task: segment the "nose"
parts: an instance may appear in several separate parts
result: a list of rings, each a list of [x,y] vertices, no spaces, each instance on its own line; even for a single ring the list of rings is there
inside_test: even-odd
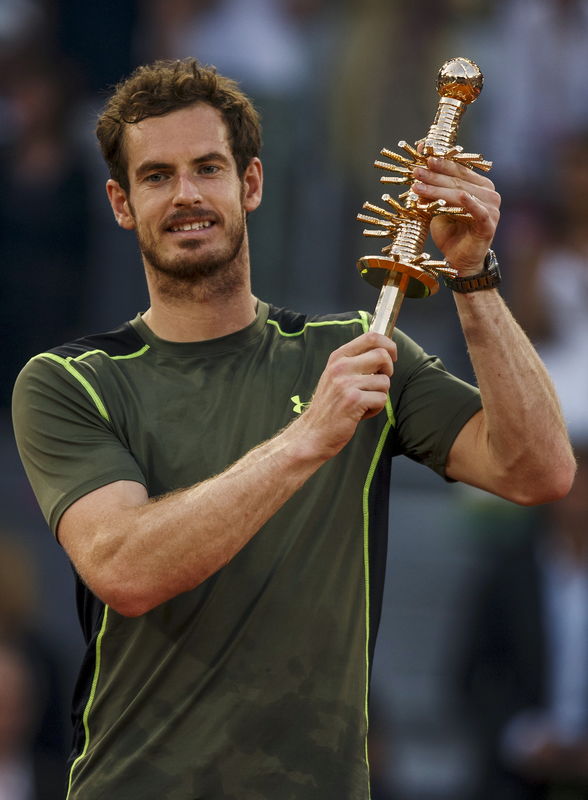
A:
[[[173,201],[176,206],[192,205],[203,201],[198,183],[193,176],[187,174],[178,175]]]

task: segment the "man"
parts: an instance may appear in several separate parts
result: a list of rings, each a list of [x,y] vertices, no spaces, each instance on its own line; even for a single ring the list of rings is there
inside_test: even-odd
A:
[[[366,750],[368,681],[382,594],[390,458],[404,452],[452,480],[463,480],[521,503],[546,502],[568,492],[575,464],[555,395],[542,365],[494,289],[464,294],[456,299],[482,393],[455,379],[399,331],[392,340],[367,331],[367,315],[361,312],[311,320],[267,305],[251,296],[246,218],[261,202],[262,176],[257,115],[234,83],[188,60],[142,67],[117,89],[98,122],[98,136],[111,173],[106,189],[118,225],[137,234],[150,292],[150,309],[116,331],[80,340],[36,357],[24,368],[15,387],[14,420],[21,455],[46,517],[77,571],[79,611],[88,647],[74,703],[75,741],[69,778],[70,798],[240,798],[364,799],[369,796]],[[474,217],[470,224],[436,220],[435,239],[461,276],[480,272],[497,223],[499,198],[488,179],[437,158],[415,173],[415,192],[464,206]]]

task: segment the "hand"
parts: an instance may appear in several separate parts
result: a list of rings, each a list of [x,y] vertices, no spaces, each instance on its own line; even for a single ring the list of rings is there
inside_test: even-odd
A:
[[[486,177],[448,159],[431,157],[427,161],[427,167],[414,167],[415,182],[411,188],[421,199],[430,201],[444,199],[448,206],[460,206],[472,216],[471,220],[456,219],[449,215],[436,215],[431,222],[431,237],[452,267],[456,268],[461,276],[478,273],[483,269],[484,259],[493,239],[500,215],[500,195],[495,191],[493,183]]]
[[[375,416],[385,407],[393,371],[393,364],[397,356],[396,345],[389,337],[369,331],[340,347],[332,353],[318,383],[310,405],[296,423],[297,431],[303,426],[307,444],[316,449],[317,456],[326,460],[337,454],[352,437],[360,421]]]

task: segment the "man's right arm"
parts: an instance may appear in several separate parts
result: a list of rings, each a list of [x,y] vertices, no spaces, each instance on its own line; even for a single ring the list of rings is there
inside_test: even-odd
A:
[[[125,616],[139,616],[174,596],[196,587],[232,559],[274,513],[283,506],[318,468],[347,445],[361,420],[378,414],[385,406],[397,348],[389,338],[369,332],[334,350],[320,379],[310,406],[300,417],[274,437],[256,447],[222,473],[196,485],[150,500],[144,486],[134,481],[116,481],[89,492],[66,509],[59,521],[57,535],[82,579],[100,599]]]

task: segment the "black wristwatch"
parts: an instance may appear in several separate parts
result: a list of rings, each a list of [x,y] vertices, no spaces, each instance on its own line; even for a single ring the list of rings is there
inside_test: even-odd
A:
[[[489,249],[484,261],[484,269],[480,272],[474,275],[465,277],[444,277],[444,281],[446,286],[454,291],[461,293],[467,293],[494,288],[498,286],[501,282],[501,274],[499,268],[498,261],[493,250]]]

